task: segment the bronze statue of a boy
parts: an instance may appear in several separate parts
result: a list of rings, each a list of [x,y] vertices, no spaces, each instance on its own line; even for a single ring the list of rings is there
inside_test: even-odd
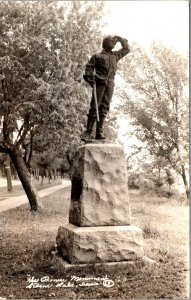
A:
[[[92,56],[88,62],[85,69],[84,79],[89,83],[91,87],[96,86],[96,95],[93,91],[88,116],[87,127],[85,131],[80,138],[85,141],[91,139],[92,132],[94,123],[96,119],[96,101],[97,103],[97,111],[98,115],[96,127],[96,139],[105,139],[103,132],[103,127],[104,121],[109,110],[110,104],[112,98],[114,87],[114,78],[116,73],[118,61],[130,52],[130,49],[127,40],[118,36],[109,36],[104,38],[102,44],[103,48],[101,52]],[[122,47],[119,51],[111,51],[115,46],[117,42],[120,42]]]

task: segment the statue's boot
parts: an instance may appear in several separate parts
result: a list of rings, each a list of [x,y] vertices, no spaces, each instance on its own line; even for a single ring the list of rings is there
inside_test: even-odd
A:
[[[97,121],[96,132],[96,139],[104,139],[106,138],[103,133],[103,126],[105,118],[105,116],[100,116],[100,119],[98,123]]]
[[[89,116],[88,115],[87,128],[84,132],[83,132],[81,136],[81,140],[86,141],[91,140],[92,138],[92,136],[91,136],[95,120],[95,117]]]

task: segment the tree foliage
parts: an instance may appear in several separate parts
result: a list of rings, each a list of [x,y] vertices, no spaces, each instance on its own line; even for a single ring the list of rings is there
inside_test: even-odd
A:
[[[127,85],[125,90],[121,91],[121,95],[124,99],[123,108],[131,117],[135,126],[134,134],[142,141],[146,144],[151,154],[159,158],[164,157],[167,165],[175,169],[178,173],[182,175],[187,192],[188,194],[188,185],[186,177],[185,165],[188,160],[188,97],[187,93],[188,89],[188,60],[174,51],[161,45],[153,44],[150,52],[147,52],[136,46],[129,60],[124,63],[122,73],[125,79]]]
[[[0,119],[1,123],[0,142],[0,151],[13,155],[23,155],[22,151],[26,145],[32,147],[31,140],[43,151],[49,150],[51,154],[63,152],[73,143],[78,143],[85,111],[88,103],[88,90],[82,79],[85,64],[91,52],[97,48],[100,41],[99,23],[102,13],[102,2],[96,3],[85,1],[64,1],[60,6],[58,1],[6,1],[0,3],[0,79],[1,83],[0,92]]]
[[[99,32],[97,32],[96,22],[100,17],[99,11],[94,15],[96,7],[85,2],[63,2],[61,7],[58,10],[56,2],[48,1],[39,1],[34,3],[30,2],[0,2],[1,7],[0,24],[2,37],[0,45],[0,63],[2,88],[1,91],[1,100],[0,104],[3,127],[3,143],[10,143],[10,134],[14,132],[16,146],[22,143],[31,129],[41,131],[41,125],[50,132],[60,136],[64,129],[66,129],[68,136],[80,129],[76,126],[79,125],[78,118],[82,118],[87,102],[87,89],[82,83],[82,76],[84,69],[84,65],[87,60],[88,56],[99,40]]]

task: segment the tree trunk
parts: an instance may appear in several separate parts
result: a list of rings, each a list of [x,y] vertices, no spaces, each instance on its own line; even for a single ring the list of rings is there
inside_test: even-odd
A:
[[[35,188],[33,186],[31,179],[30,174],[28,170],[20,152],[16,151],[11,151],[10,156],[17,172],[20,180],[28,198],[30,206],[32,211],[37,211],[38,207],[38,202],[39,198]]]
[[[189,190],[188,183],[187,179],[184,165],[181,165],[181,172],[182,170],[181,174],[184,184],[186,192],[187,198],[189,201]]]
[[[39,168],[36,168],[35,171],[35,176],[38,182],[39,180]]]
[[[27,167],[31,175],[31,164],[33,152],[33,134],[31,130],[30,134],[30,138],[31,136],[30,141],[30,148],[27,161]]]
[[[48,170],[48,175],[49,185],[51,180],[52,179],[52,175],[51,170]]]
[[[54,174],[53,172],[54,176],[54,180],[56,180],[57,176],[57,172],[55,167],[54,170]]]
[[[18,175],[16,171],[14,166],[12,164],[11,168],[13,176],[14,179],[18,180]]]
[[[177,147],[177,151],[179,158],[179,159],[181,162],[181,174],[185,188],[187,198],[189,201],[189,190],[188,183],[185,170],[185,166],[183,162],[181,153],[179,144],[178,141],[176,145]]]
[[[6,159],[4,163],[5,172],[7,180],[7,190],[10,192],[14,191],[13,190],[12,181],[11,172],[10,163],[10,159],[9,155],[6,155]]]

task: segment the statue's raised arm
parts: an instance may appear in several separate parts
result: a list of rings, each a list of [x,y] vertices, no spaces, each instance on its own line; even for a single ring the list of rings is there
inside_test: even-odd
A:
[[[118,61],[130,52],[130,48],[128,42],[128,40],[119,36],[114,36],[115,41],[116,39],[116,43],[119,42],[120,42],[122,47],[120,50],[112,52],[115,53],[118,59]]]

